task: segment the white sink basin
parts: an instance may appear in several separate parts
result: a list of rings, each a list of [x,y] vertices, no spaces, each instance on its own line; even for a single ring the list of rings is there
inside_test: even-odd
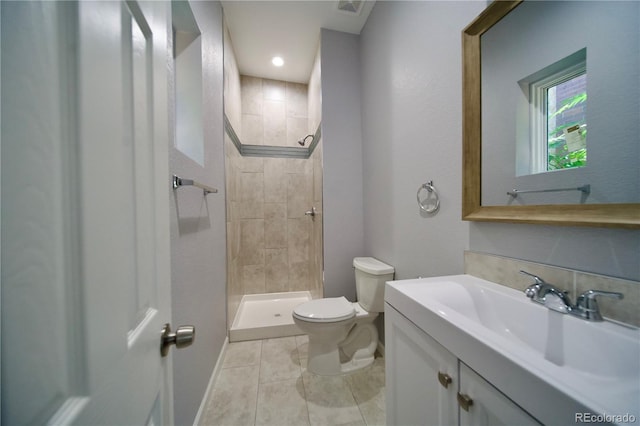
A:
[[[640,331],[609,322],[591,322],[575,317],[558,313],[532,302],[521,292],[467,275],[452,276],[388,282],[384,300],[442,344],[464,362],[499,388],[509,390],[511,398],[546,424],[557,423],[562,413],[568,422],[566,411],[582,410],[602,414],[631,414],[640,420]],[[545,392],[544,383],[553,388],[553,392]]]

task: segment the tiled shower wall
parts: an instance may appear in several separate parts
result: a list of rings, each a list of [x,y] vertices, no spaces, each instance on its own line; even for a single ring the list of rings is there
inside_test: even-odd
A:
[[[227,256],[227,282],[226,286],[227,300],[227,327],[230,328],[240,303],[243,294],[241,285],[238,261],[240,246],[240,221],[236,216],[237,209],[233,208],[236,198],[236,177],[238,173],[238,167],[241,157],[229,136],[225,133],[224,145],[225,159],[226,212]],[[226,22],[224,22],[224,40],[223,44],[224,52],[224,113],[238,134],[241,130],[241,93],[240,76],[230,36]]]
[[[314,257],[312,246],[313,219],[305,214],[314,204],[313,190],[314,174],[313,159],[259,158],[234,155],[227,170],[229,214],[228,218],[232,224],[229,237],[232,242],[229,266],[232,284],[238,287],[240,294],[253,294],[308,290],[313,292],[316,298],[321,292],[318,282],[312,278],[312,268]],[[308,134],[307,99],[307,85],[241,76],[242,107],[242,128],[240,138],[243,144],[282,146],[299,146],[296,141]]]
[[[242,121],[241,140],[243,144],[300,147],[297,141],[309,134],[308,125],[307,84],[302,84],[245,76],[241,76],[241,99]]]
[[[313,205],[317,208],[316,216],[312,223],[310,254],[311,262],[311,293],[314,298],[320,298],[324,296],[324,262],[323,221],[323,143],[321,137],[309,160],[312,164],[313,176],[312,189]],[[314,133],[320,126],[322,118],[321,98],[320,47],[319,45],[309,81],[308,86],[308,128],[310,133]]]
[[[228,221],[231,225],[228,236],[231,247],[229,263],[229,275],[233,276],[230,282],[243,294],[252,294],[316,289],[311,280],[311,242],[312,218],[303,214],[312,207],[312,193],[313,169],[311,160],[272,158],[247,158],[233,156],[231,170],[227,168],[228,190]]]
[[[242,157],[227,135],[225,142],[227,201],[227,276],[228,320],[231,325],[243,295],[304,290],[310,291],[314,297],[322,297],[321,264],[322,250],[321,233],[321,218],[317,215],[315,220],[303,214],[314,206],[321,212],[321,196],[322,190],[321,143],[317,147],[313,156],[308,159]],[[300,147],[296,141],[316,132],[319,121],[309,119],[308,85],[239,75],[230,44],[225,39],[225,108],[229,119],[241,142],[248,145],[293,146]]]

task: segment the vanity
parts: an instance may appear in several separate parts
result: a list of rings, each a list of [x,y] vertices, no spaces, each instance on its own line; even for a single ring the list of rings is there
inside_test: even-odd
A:
[[[638,158],[638,99],[624,94],[638,88],[638,2],[543,2],[509,0],[493,2],[462,31],[463,75],[463,221],[640,229],[639,169],[626,161]],[[486,268],[496,283],[469,274],[387,282],[385,293],[386,416],[388,425],[504,425],[640,424],[640,329],[601,319],[595,297],[622,298],[619,312],[612,316],[611,301],[602,303],[606,316],[640,326],[637,282],[616,280],[616,288],[585,273],[538,264],[535,269],[552,270],[567,287],[560,289],[539,280],[523,291],[514,289],[513,272],[495,265],[526,263],[493,258]],[[557,167],[556,158],[586,153],[589,148],[588,163],[577,162]],[[567,110],[585,102],[589,90],[589,138],[586,142],[586,104],[569,117],[557,118]],[[575,82],[574,92],[562,99],[553,97]],[[588,89],[577,84],[586,79],[588,69]],[[620,133],[611,136],[612,122]]]
[[[505,424],[509,425],[621,424],[640,422],[640,330],[606,321],[597,322],[554,311],[538,303],[532,303],[523,292],[469,275],[457,275],[387,282],[385,293],[386,379],[387,425],[486,425]]]

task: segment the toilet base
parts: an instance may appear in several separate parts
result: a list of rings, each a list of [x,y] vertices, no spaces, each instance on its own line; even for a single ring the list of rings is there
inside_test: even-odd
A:
[[[310,336],[309,341],[308,352],[309,356],[307,366],[307,370],[312,373],[319,375],[327,376],[338,375],[342,374],[340,359],[339,348],[335,343],[319,341],[315,341]]]
[[[348,374],[366,367],[372,364],[375,359],[375,352],[377,348],[378,338],[378,331],[372,323],[365,323],[363,324],[357,324],[353,327],[344,341],[338,344],[309,336],[309,346],[308,351],[309,355],[307,369],[310,372],[318,375],[329,376]],[[369,343],[365,347],[360,347],[365,341]]]
[[[375,357],[376,356],[372,355],[366,358],[354,359],[341,364],[341,374],[348,374],[353,372],[364,368],[374,363]]]

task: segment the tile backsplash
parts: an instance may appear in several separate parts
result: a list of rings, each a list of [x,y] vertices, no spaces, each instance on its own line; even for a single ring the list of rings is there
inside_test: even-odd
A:
[[[603,298],[597,300],[604,318],[640,327],[640,282],[616,278],[573,270],[511,258],[470,251],[465,251],[465,273],[515,289],[523,290],[531,283],[531,279],[518,271],[523,270],[539,276],[548,282],[568,292],[571,300],[575,301],[577,296],[590,289],[620,292],[624,295],[624,299],[618,300]]]

